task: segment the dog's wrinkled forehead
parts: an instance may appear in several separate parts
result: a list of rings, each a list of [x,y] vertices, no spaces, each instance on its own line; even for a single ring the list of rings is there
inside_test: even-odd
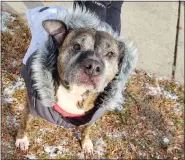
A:
[[[66,38],[64,42],[64,46],[63,44],[64,47],[66,43],[66,47],[68,45],[73,45],[78,43],[79,44],[83,46],[83,49],[87,49],[88,50],[93,49],[92,47],[94,44],[95,37],[96,31],[92,29],[88,28],[79,28],[81,29],[77,29],[70,31],[70,32]]]
[[[70,31],[70,32],[66,38],[63,44],[63,48],[64,47],[68,45],[73,45],[77,43],[78,44],[82,45],[83,49],[86,50],[95,50],[93,49],[102,50],[111,50],[115,52],[118,52],[118,46],[117,42],[111,35],[106,32],[102,31],[97,31],[93,29],[89,28],[79,28],[81,29],[77,29]]]
[[[68,50],[68,53],[74,51],[95,51],[95,53],[105,55],[106,53],[110,53],[107,55],[114,55],[118,61],[123,55],[124,47],[124,43],[116,40],[108,33],[103,31],[99,31],[92,28],[81,28],[70,30],[65,24],[65,23],[59,20],[46,20],[44,21],[43,22],[43,26],[49,35],[53,37],[56,43],[59,48],[59,53],[64,53],[64,51]]]
[[[106,52],[111,51],[115,53],[119,53],[119,44],[109,33],[101,31],[97,31],[96,33],[95,40],[95,48],[98,48],[99,52],[103,51],[104,50],[108,51]]]
[[[96,46],[101,46],[102,49],[112,49],[113,52],[117,52],[119,49],[119,53],[121,53],[122,52],[124,48],[124,44],[117,41],[108,33],[103,31],[97,31],[91,28],[82,28],[71,30],[67,29],[67,27],[64,22],[63,22],[59,20],[46,20],[44,21],[43,22],[43,26],[50,36],[52,36],[55,40],[58,46],[63,46],[63,48],[66,48],[69,44],[78,43],[82,44],[83,49],[87,49],[88,50],[94,48],[94,49],[98,47]],[[88,47],[89,45],[89,49]]]

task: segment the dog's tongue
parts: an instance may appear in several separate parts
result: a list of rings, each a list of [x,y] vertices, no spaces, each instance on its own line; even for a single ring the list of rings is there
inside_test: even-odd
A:
[[[85,113],[81,114],[74,114],[67,112],[60,107],[57,103],[54,103],[53,106],[54,110],[56,111],[65,117],[74,118],[76,118],[81,117],[85,115]]]

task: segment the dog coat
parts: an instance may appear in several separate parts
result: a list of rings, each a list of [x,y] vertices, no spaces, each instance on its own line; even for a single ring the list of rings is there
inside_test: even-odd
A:
[[[124,98],[122,94],[124,90],[126,82],[128,78],[132,71],[135,67],[137,59],[137,52],[132,43],[122,40],[114,30],[107,23],[103,22],[94,14],[85,9],[77,8],[75,10],[71,9],[67,9],[60,7],[53,6],[51,7],[40,7],[32,9],[27,12],[27,18],[32,34],[32,38],[30,46],[24,57],[23,62],[23,66],[20,70],[20,73],[24,80],[26,85],[27,91],[29,107],[31,114],[39,116],[44,119],[56,125],[65,127],[66,128],[71,128],[92,123],[99,119],[106,111],[121,110],[124,102]],[[119,71],[114,78],[97,98],[94,104],[94,107],[83,116],[74,118],[65,117],[55,110],[53,106],[55,102],[54,87],[55,75],[57,71],[57,62],[58,50],[55,42],[52,37],[45,32],[41,22],[47,19],[57,19],[62,21],[66,24],[67,28],[74,29],[85,27],[93,28],[99,31],[103,31],[107,32],[111,35],[117,40],[125,43],[125,47],[124,54],[123,58],[119,61]]]

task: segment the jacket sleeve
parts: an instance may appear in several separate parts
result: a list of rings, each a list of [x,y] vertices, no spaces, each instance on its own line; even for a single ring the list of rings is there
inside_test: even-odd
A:
[[[123,1],[89,1],[75,1],[74,4],[74,8],[76,8],[76,6],[80,6],[82,8],[84,7],[97,15],[100,19],[100,20],[105,22],[109,24],[116,33],[117,31],[120,35],[121,25],[121,10],[123,2]]]

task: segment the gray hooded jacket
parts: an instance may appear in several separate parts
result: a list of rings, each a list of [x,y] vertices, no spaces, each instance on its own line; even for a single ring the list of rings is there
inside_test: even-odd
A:
[[[94,28],[99,31],[103,31],[107,32],[111,35],[117,40],[125,43],[124,57],[120,61],[119,67],[119,71],[116,75],[114,79],[110,82],[103,92],[99,95],[95,102],[94,106],[88,113],[81,117],[77,118],[70,118],[64,117],[59,113],[53,109],[53,104],[55,99],[54,90],[54,86],[55,76],[54,76],[57,72],[57,62],[58,50],[54,41],[52,37],[48,36],[44,44],[39,46],[37,50],[26,59],[24,66],[20,70],[21,75],[25,81],[26,85],[30,110],[33,115],[37,115],[46,120],[54,124],[67,128],[71,128],[82,125],[90,124],[94,122],[100,118],[107,110],[111,111],[116,110],[121,110],[124,102],[124,98],[122,94],[124,90],[127,80],[129,76],[135,67],[137,59],[137,50],[133,47],[132,43],[127,42],[121,39],[118,35],[107,23],[100,21],[96,15],[92,13],[85,9],[81,10],[78,6],[75,10],[69,9],[67,14],[63,14],[62,12],[57,12],[57,17],[55,18],[64,22],[68,28],[73,29],[84,27]]]

